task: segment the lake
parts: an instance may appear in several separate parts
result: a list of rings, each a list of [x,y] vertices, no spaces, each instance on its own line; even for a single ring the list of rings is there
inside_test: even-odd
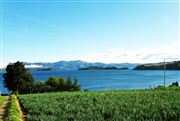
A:
[[[77,71],[71,70],[73,71],[63,70],[57,70],[53,71],[30,71],[30,72],[34,77],[35,80],[47,80],[49,77],[54,76],[62,76],[66,77],[69,76],[72,78],[77,77],[82,90],[86,89],[93,90],[101,90],[120,89],[122,90],[127,89],[143,89],[152,87],[160,85],[163,85],[164,76],[164,71],[158,70],[149,71],[149,70],[143,71],[145,70],[86,70],[82,71],[76,70]],[[178,81],[180,85],[180,71],[166,71],[166,85],[168,85],[172,84],[172,82]],[[0,75],[0,79],[1,83],[0,84],[1,92],[5,93],[8,91],[3,87],[2,80],[2,72]]]

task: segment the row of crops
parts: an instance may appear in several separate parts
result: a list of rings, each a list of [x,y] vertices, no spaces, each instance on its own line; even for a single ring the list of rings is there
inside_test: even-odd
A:
[[[16,96],[14,95],[10,95],[9,97],[10,97],[9,101],[10,100],[8,105],[7,108],[6,115],[7,115],[5,120],[8,121],[22,121],[22,114],[18,101]]]
[[[132,120],[139,121],[147,120],[152,121],[180,121],[180,91],[176,90],[133,90],[131,91],[115,91],[93,92],[75,92],[55,93],[39,94],[19,95],[18,97],[24,108],[27,114],[28,121],[134,121]]]
[[[0,96],[0,107],[3,103],[5,98],[3,97],[5,96]]]

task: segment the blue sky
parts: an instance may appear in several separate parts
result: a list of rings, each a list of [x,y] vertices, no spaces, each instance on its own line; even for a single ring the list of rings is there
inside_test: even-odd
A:
[[[2,21],[2,46],[1,51],[2,61],[6,63],[19,60],[22,61],[35,62],[39,61],[46,62],[50,62],[62,60],[76,60],[78,59],[93,62],[98,61],[107,63],[116,62],[137,62],[160,61],[161,57],[178,56],[179,36],[179,13],[178,9],[179,5],[178,1],[134,1],[134,2],[117,0],[118,1],[95,1],[63,1],[59,2],[58,0],[54,1],[40,1],[42,0],[35,1],[31,0],[11,1],[3,0],[1,9]]]

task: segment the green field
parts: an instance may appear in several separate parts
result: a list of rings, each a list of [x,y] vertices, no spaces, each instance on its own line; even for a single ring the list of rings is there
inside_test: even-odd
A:
[[[53,93],[39,94],[19,95],[18,97],[24,108],[27,114],[27,120],[30,121],[135,121],[143,120],[150,121],[180,121],[180,90],[133,90],[131,91],[114,91],[92,92],[75,92]]]

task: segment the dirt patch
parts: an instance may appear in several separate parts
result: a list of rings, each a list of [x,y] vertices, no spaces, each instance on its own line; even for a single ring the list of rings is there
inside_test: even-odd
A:
[[[22,121],[26,121],[27,117],[27,116],[20,104],[17,97],[16,98],[16,102],[18,109],[19,111],[20,109],[20,116],[21,114]]]

